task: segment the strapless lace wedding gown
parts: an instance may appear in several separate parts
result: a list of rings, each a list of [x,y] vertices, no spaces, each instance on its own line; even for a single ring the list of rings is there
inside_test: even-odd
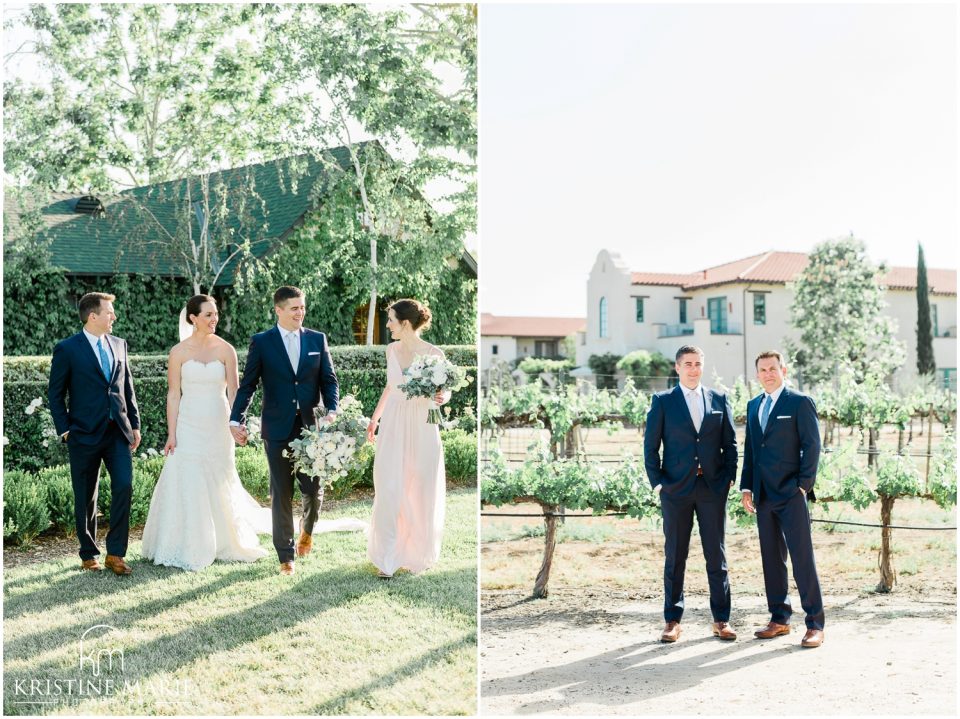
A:
[[[257,534],[271,534],[271,509],[262,507],[243,488],[236,470],[234,454],[234,441],[229,430],[229,408],[226,395],[225,367],[219,360],[206,363],[188,359],[181,367],[181,396],[176,433],[177,445],[173,454],[167,457],[152,498],[142,542],[142,555],[158,564],[196,570],[210,565],[214,560],[251,562],[268,555],[268,550],[260,546]]]

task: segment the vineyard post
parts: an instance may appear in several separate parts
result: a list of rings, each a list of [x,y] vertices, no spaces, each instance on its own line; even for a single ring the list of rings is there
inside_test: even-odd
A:
[[[924,487],[924,492],[928,491],[929,476],[930,470],[930,465],[932,450],[933,409],[932,402],[928,407],[928,416],[927,449],[926,465]]]

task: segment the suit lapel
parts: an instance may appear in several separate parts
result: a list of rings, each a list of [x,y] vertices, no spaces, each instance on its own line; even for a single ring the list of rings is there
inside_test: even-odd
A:
[[[299,376],[304,367],[308,349],[306,339],[307,341],[307,335],[305,330],[302,327],[299,331],[299,345],[300,351],[298,365],[296,375]]]
[[[110,384],[115,379],[119,372],[120,364],[120,342],[115,338],[108,334],[109,335],[104,335],[111,350],[113,358],[111,373]]]
[[[682,385],[679,383],[673,392],[676,398],[676,403],[678,411],[682,413],[686,418],[688,424],[695,434],[699,434],[694,423],[687,404],[684,390]]]
[[[784,386],[777,400],[771,408],[766,427],[766,428],[761,435],[765,438],[769,432],[775,420],[776,412],[785,404],[787,395],[789,390]],[[758,424],[759,422],[759,408],[758,410]]]
[[[275,349],[279,352],[282,363],[286,366],[289,371],[291,376],[296,377],[288,355],[283,337],[277,324],[271,331],[273,336],[272,341],[274,343]],[[301,342],[301,354],[302,352],[302,340]]]
[[[96,350],[91,346],[85,333],[82,331],[76,335],[77,339],[77,348],[82,358],[85,357],[85,361],[89,363],[95,371],[95,374],[107,385],[108,381],[104,376],[99,359],[96,355]]]

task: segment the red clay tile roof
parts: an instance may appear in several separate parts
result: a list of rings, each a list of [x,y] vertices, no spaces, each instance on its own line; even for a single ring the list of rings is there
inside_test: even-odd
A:
[[[586,329],[586,318],[530,317],[515,317],[495,316],[489,313],[482,313],[481,318],[481,335],[488,336],[539,337],[564,337]]]
[[[632,283],[642,285],[666,285],[677,286],[686,290],[736,282],[784,283],[793,280],[808,264],[808,256],[804,253],[771,251],[727,263],[690,274],[632,272]],[[956,295],[956,270],[928,268],[928,282],[932,294]],[[891,289],[911,290],[916,288],[916,268],[904,267],[892,267],[880,281]]]
[[[957,295],[957,274],[955,270],[928,268],[927,273],[928,286],[931,293],[941,295]],[[917,281],[917,271],[915,267],[891,267],[883,279],[883,283],[890,289],[909,290],[915,290]]]

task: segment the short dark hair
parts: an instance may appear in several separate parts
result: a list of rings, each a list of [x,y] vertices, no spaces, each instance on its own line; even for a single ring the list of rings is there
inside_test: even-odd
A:
[[[82,296],[78,304],[78,310],[81,321],[85,324],[90,314],[95,313],[99,314],[101,301],[115,301],[115,295],[98,292],[91,292]]]
[[[675,363],[679,363],[680,358],[684,355],[694,353],[698,354],[702,359],[704,356],[704,352],[699,347],[690,345],[683,345],[677,350],[675,358]]]
[[[414,330],[421,329],[425,331],[430,328],[431,322],[432,314],[428,307],[419,301],[412,299],[400,299],[391,304],[388,309],[392,309],[400,322],[406,320],[410,322],[411,326]]]
[[[292,286],[282,286],[275,291],[273,299],[275,306],[280,306],[289,299],[304,297],[305,293],[299,288]]]
[[[784,367],[786,364],[783,355],[779,351],[773,350],[767,350],[758,354],[755,360],[755,369],[757,368],[760,359],[771,358],[777,358],[780,367]]]
[[[186,306],[186,318],[188,323],[192,325],[193,323],[190,316],[200,316],[202,305],[207,302],[213,303],[216,307],[216,299],[209,295],[200,294],[191,297]]]

